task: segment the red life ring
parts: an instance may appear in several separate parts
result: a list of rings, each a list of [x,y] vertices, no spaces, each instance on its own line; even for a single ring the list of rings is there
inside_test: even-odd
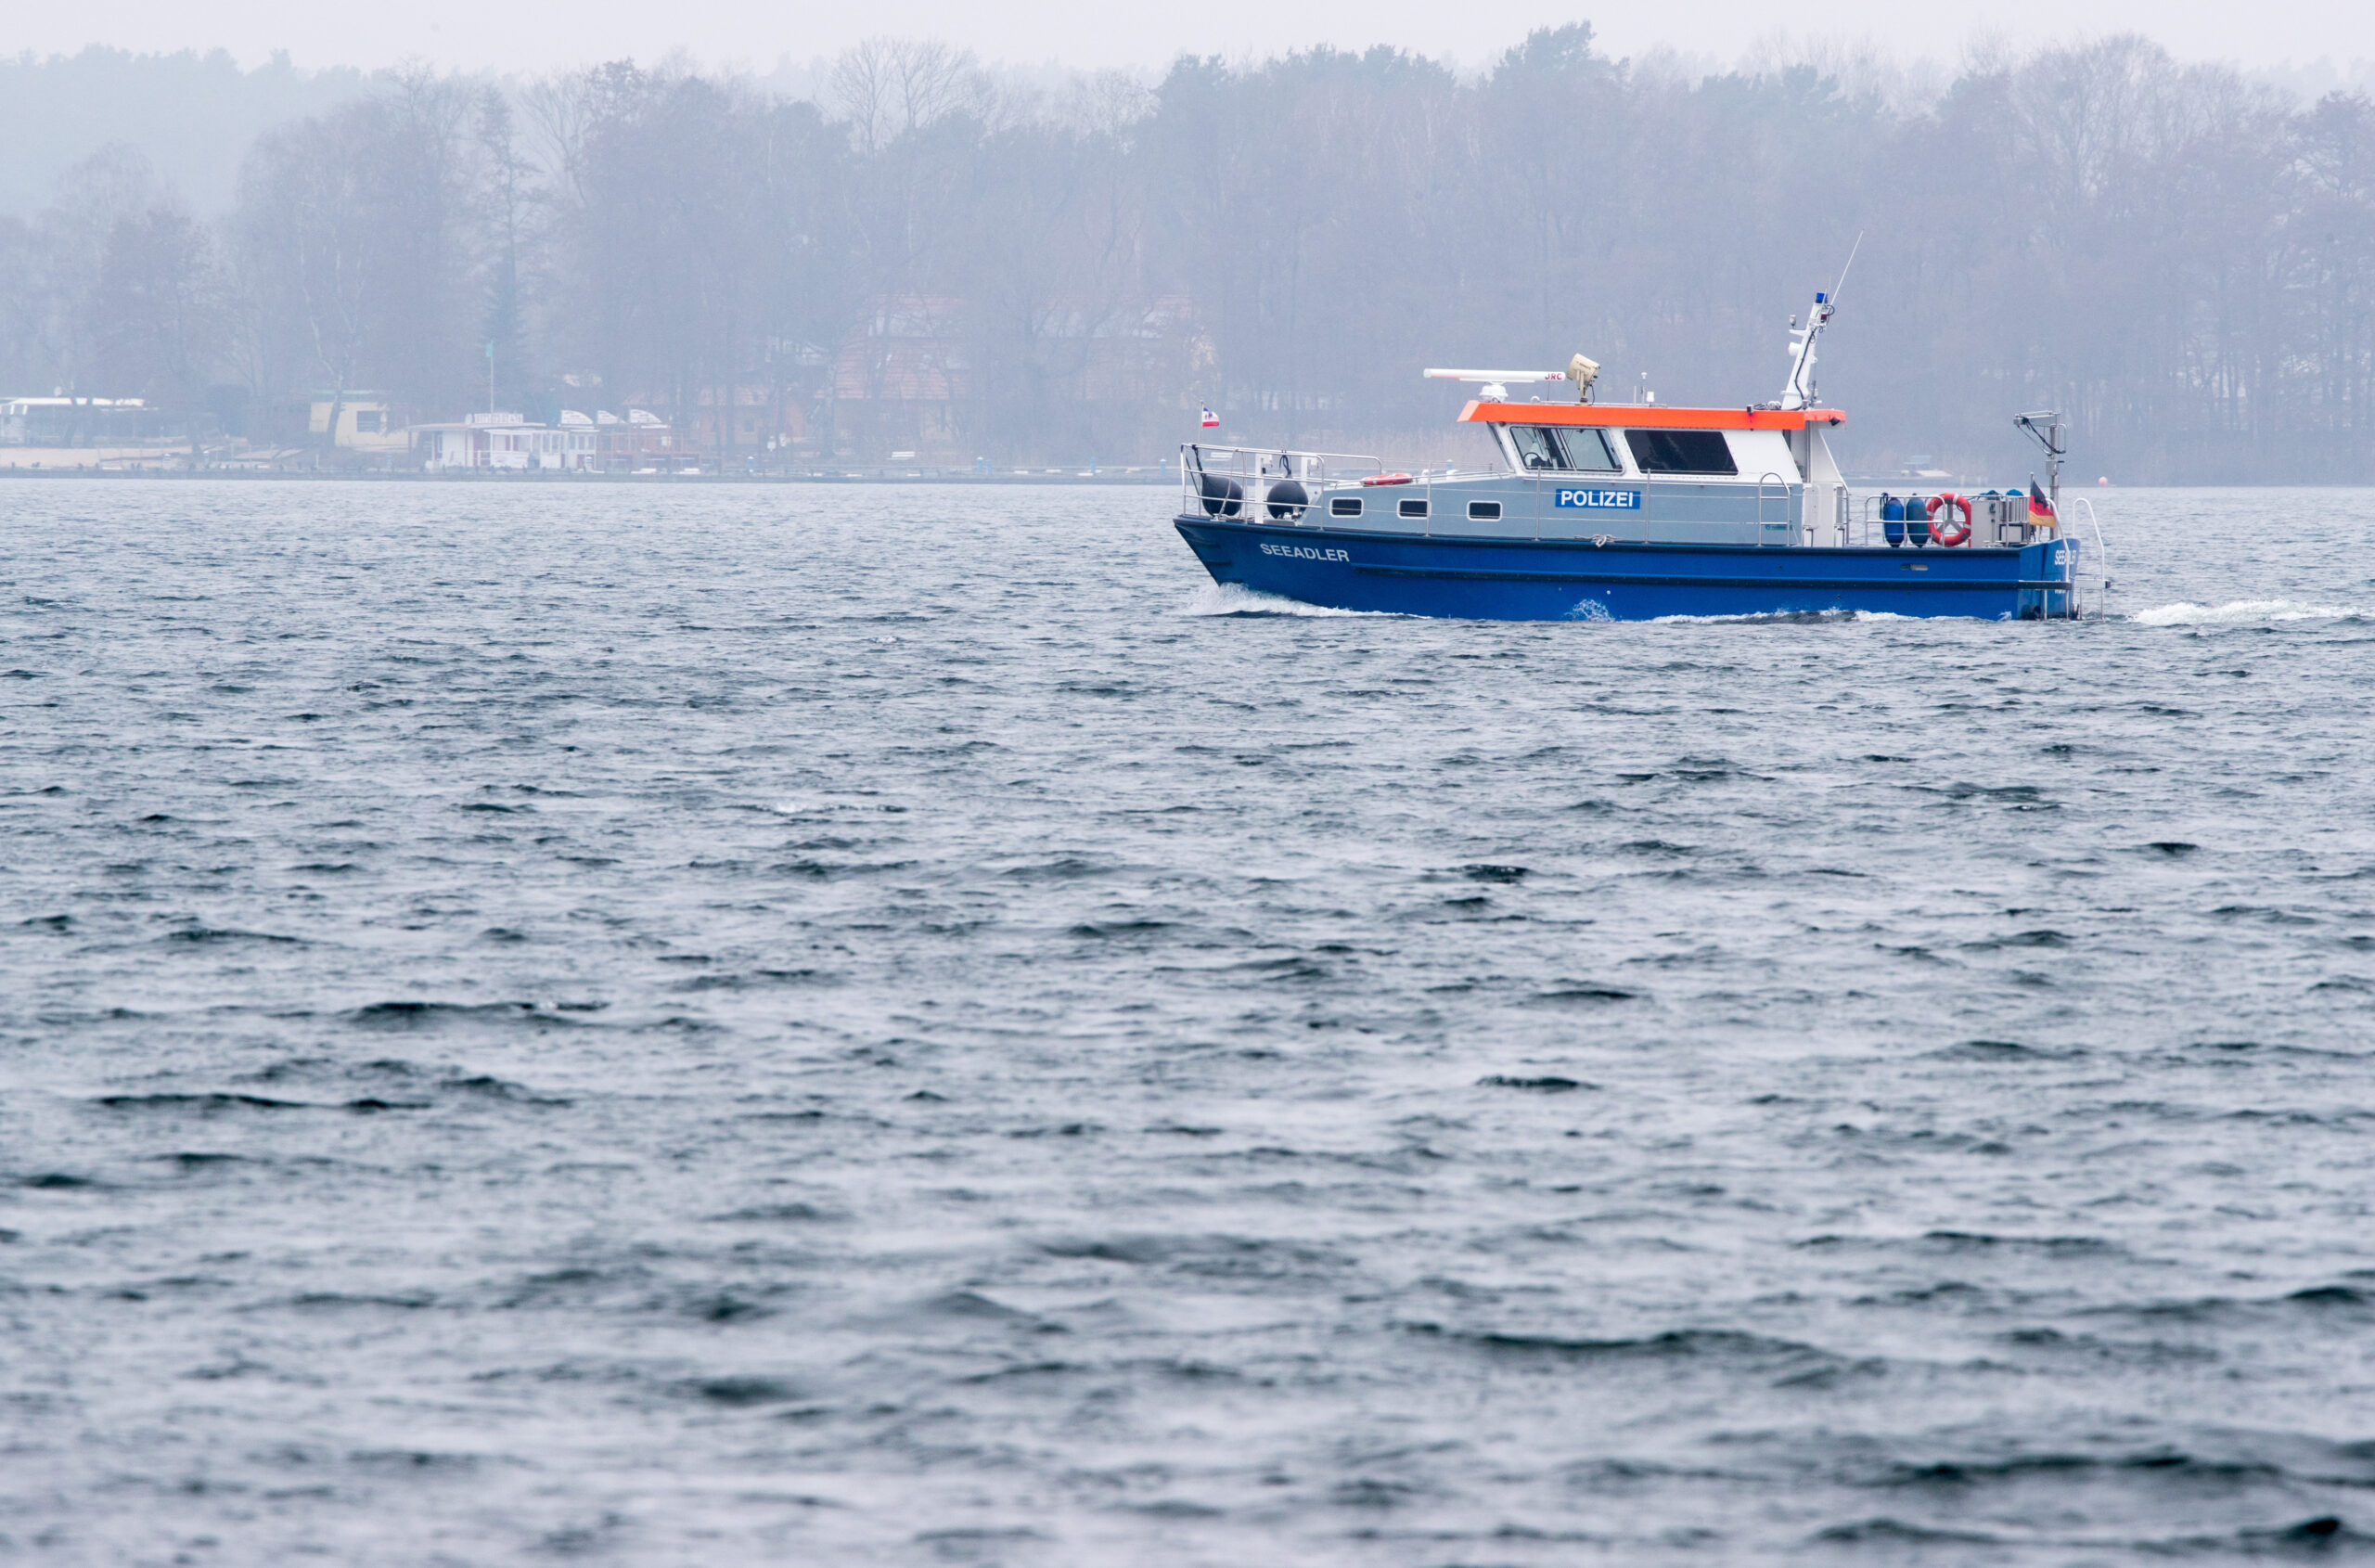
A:
[[[1944,548],[1965,545],[1971,537],[1972,508],[1969,500],[1952,493],[1945,493],[1931,498],[1926,508],[1933,539]],[[1961,522],[1943,529],[1934,521],[1942,507],[1951,509],[1959,508]]]
[[[1391,485],[1407,484],[1413,482],[1412,475],[1397,472],[1375,475],[1363,479],[1360,482],[1366,486]]]

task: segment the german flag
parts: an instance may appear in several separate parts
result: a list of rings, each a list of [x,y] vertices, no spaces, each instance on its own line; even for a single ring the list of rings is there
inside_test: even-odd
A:
[[[2031,523],[2036,525],[2058,526],[2058,519],[2053,508],[2033,479],[2029,494],[2029,513]]]

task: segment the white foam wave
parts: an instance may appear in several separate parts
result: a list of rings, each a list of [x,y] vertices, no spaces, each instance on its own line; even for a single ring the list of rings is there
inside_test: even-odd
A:
[[[1238,584],[1210,584],[1195,591],[1178,613],[1190,616],[1228,616],[1265,615],[1327,618],[1384,613],[1318,606],[1252,589]]]
[[[1886,612],[1837,609],[1804,610],[1756,611],[1724,614],[1671,614],[1650,618],[1650,623],[1665,625],[1740,625],[1821,624],[1872,621],[1912,621],[1925,618]]]
[[[2153,626],[2244,624],[2306,620],[2350,619],[2368,613],[2356,607],[2314,605],[2287,599],[2253,599],[2207,606],[2184,601],[2138,611],[2127,617],[2137,623]]]

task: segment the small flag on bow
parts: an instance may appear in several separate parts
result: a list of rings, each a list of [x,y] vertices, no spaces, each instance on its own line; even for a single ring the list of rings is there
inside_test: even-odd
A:
[[[1217,428],[1221,422],[1220,418],[1206,405],[1201,410],[1201,427],[1207,429]]]

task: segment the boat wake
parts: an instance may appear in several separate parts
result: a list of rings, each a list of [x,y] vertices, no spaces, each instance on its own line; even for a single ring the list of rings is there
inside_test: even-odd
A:
[[[1924,618],[1886,611],[1836,609],[1767,611],[1714,615],[1675,614],[1654,617],[1650,623],[1674,625],[1693,624],[1714,625],[1801,625],[1840,623],[1910,622]]]
[[[1244,587],[1238,584],[1213,584],[1203,586],[1193,593],[1178,613],[1190,616],[1244,616],[1336,617],[1382,615],[1389,612],[1355,610],[1319,606]]]
[[[2253,599],[2207,606],[2184,601],[2138,611],[2127,618],[2139,624],[2157,626],[2252,624],[2295,621],[2356,619],[2369,612],[2358,607],[2313,605],[2287,599]]]

